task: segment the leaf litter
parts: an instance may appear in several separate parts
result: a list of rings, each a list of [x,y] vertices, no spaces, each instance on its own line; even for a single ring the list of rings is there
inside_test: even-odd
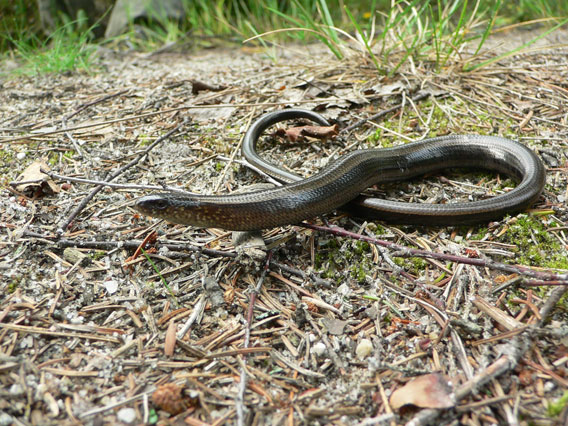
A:
[[[401,68],[393,78],[378,77],[372,67],[357,61],[336,62],[318,47],[309,46],[303,56],[283,50],[280,63],[233,48],[190,55],[166,53],[149,57],[134,54],[104,58],[104,72],[3,80],[0,110],[1,165],[6,182],[0,202],[2,215],[0,323],[0,409],[3,423],[16,419],[28,424],[144,422],[181,420],[189,424],[255,423],[274,424],[282,422],[352,424],[363,422],[500,424],[519,417],[543,425],[566,419],[566,408],[554,417],[546,409],[568,392],[568,318],[564,286],[535,286],[541,282],[566,284],[566,263],[551,260],[566,258],[568,99],[566,51],[558,48],[516,55],[469,74],[452,66],[432,75],[428,62]],[[475,227],[438,228],[396,227],[331,213],[325,220],[355,233],[387,242],[382,246],[297,225],[264,231],[254,252],[241,248],[229,231],[176,226],[138,215],[128,207],[143,190],[128,185],[160,185],[202,193],[228,193],[264,180],[238,162],[240,141],[250,122],[262,113],[289,106],[316,109],[335,122],[341,131],[335,139],[281,143],[266,135],[261,144],[262,154],[305,177],[350,149],[395,145],[410,140],[451,133],[499,134],[519,139],[540,154],[548,169],[546,191],[529,214]],[[389,199],[432,202],[476,199],[506,191],[513,183],[493,174],[453,173],[371,189]],[[420,397],[420,380],[433,377],[451,380],[454,405],[403,399],[426,409],[401,412],[392,400],[410,385]],[[59,193],[25,193],[16,181],[18,175],[41,158],[62,178]],[[341,134],[343,128],[390,107],[391,112]],[[96,190],[75,178],[117,183]],[[516,266],[521,255],[525,266],[535,267],[533,276]],[[414,255],[437,252],[441,257]]]

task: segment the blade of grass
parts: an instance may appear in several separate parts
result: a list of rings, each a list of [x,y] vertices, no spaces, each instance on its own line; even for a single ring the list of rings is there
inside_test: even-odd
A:
[[[246,21],[246,24],[251,32],[257,37],[262,46],[265,48],[265,53],[269,56],[272,61],[276,61],[276,55],[260,35],[249,21]]]
[[[375,31],[376,16],[375,12],[376,8],[376,0],[372,0],[369,9],[371,11],[369,14],[369,21],[367,30],[369,35],[369,39],[372,40],[374,39]]]
[[[434,47],[436,58],[436,64],[440,63],[441,49],[442,51],[441,42],[441,37],[439,33],[440,29],[440,24],[443,18],[442,15],[442,7],[441,0],[437,0],[437,16],[434,15],[433,10],[431,16],[431,21],[433,25],[432,38],[432,43]]]
[[[539,40],[545,37],[549,34],[555,31],[568,23],[568,18],[566,18],[553,27],[544,32],[538,36],[532,39],[520,46],[510,51],[504,53],[496,57],[492,58],[470,67],[464,66],[464,71],[473,71],[499,61],[505,58],[513,55],[517,53],[530,46]]]
[[[383,64],[388,64],[391,52],[396,49],[397,45],[387,47],[387,37],[394,32],[394,36],[392,37],[399,39],[402,43],[406,30],[402,30],[396,33],[396,29],[400,27],[406,28],[408,25],[408,14],[413,14],[413,9],[418,2],[418,0],[414,0],[409,4],[407,4],[405,8],[400,8],[400,2],[394,4],[389,10],[389,12],[384,22],[384,28],[379,37],[381,44],[379,55],[382,59]],[[406,58],[412,53],[407,51]],[[420,29],[417,33],[421,33]]]
[[[415,53],[415,49],[421,39],[420,33],[416,33],[412,40],[412,42],[409,47],[405,40],[401,38],[400,41],[405,51],[405,53],[395,66],[389,71],[388,76],[391,77],[395,74],[402,65],[407,61],[409,57],[413,56]]]
[[[161,273],[157,266],[143,248],[141,248],[141,251],[153,268],[158,276],[159,276],[164,286],[167,290],[174,300],[176,306],[178,305],[176,296],[175,295],[171,288]]]
[[[474,55],[477,55],[486,41],[488,37],[491,33],[491,31],[494,27],[498,12],[500,9],[502,4],[502,0],[498,0],[494,8],[492,15],[483,33]]]
[[[317,0],[316,4],[318,8],[319,13],[322,18],[323,22],[326,26],[323,28],[326,33],[331,40],[333,40],[336,45],[340,45],[340,41],[336,33],[333,28],[335,26],[325,0]]]
[[[324,34],[320,31],[314,30],[309,28],[297,27],[290,27],[288,28],[284,28],[267,32],[250,37],[244,40],[243,43],[245,43],[268,35],[285,32],[292,31],[296,31],[301,32],[303,31],[313,33],[316,37],[320,37],[324,38],[327,42],[332,43],[332,41]]]
[[[367,52],[376,69],[379,74],[385,75],[386,73],[384,69],[380,66],[378,61],[376,57],[372,51],[368,40],[366,35],[357,22],[353,16],[346,4],[344,7],[345,11],[355,28],[360,37]]]
[[[335,46],[333,41],[324,33],[320,30],[301,27],[292,27],[288,28],[284,28],[276,30],[270,31],[247,38],[242,42],[244,43],[269,35],[284,32],[301,32],[303,31],[313,33],[317,39],[323,42],[338,59],[343,59],[343,55],[340,50],[340,46]]]
[[[396,33],[396,37],[405,52],[403,56],[389,72],[388,76],[393,76],[404,63],[411,57],[416,59],[420,59],[422,46],[426,45],[428,39],[433,38],[431,31],[428,31],[428,22],[422,23],[420,18],[429,5],[426,1],[418,11],[414,3],[410,5],[402,11],[401,15],[403,16],[401,20],[402,24],[394,27],[402,27],[402,29]],[[410,43],[406,42],[408,38],[412,41]]]
[[[343,53],[342,53],[338,43],[316,24],[315,20],[298,0],[294,0],[293,2],[298,8],[300,12],[299,15],[303,20],[297,19],[287,15],[277,9],[268,9],[271,11],[296,26],[294,30],[295,32],[299,28],[305,27],[310,29],[317,39],[324,43],[338,59],[343,59]],[[264,32],[263,34],[271,34],[275,31]]]
[[[446,52],[446,56],[444,60],[441,65],[442,67],[446,65],[448,61],[451,57],[452,52],[459,53],[459,48],[463,43],[463,34],[465,34],[464,28],[465,24],[465,20],[467,12],[468,1],[464,0],[462,6],[461,11],[456,27],[453,31],[453,36],[448,44],[448,48]],[[456,2],[456,6],[460,3]]]
[[[16,48],[16,54],[24,60],[24,65],[18,69],[17,73],[29,75],[52,72],[58,72],[76,69],[88,69],[90,65],[90,58],[95,51],[95,47],[87,44],[91,37],[91,32],[96,24],[78,33],[74,28],[80,28],[86,21],[86,17],[73,21],[69,21],[64,25],[51,33],[43,42],[35,35],[28,39],[9,39]]]

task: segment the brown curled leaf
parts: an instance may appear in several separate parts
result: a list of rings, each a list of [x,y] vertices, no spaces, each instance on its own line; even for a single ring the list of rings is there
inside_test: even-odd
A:
[[[213,92],[220,91],[226,89],[226,86],[213,86],[204,82],[197,80],[191,80],[192,86],[192,94],[196,95],[197,94],[201,91],[215,91]]]
[[[35,195],[40,196],[45,194],[49,195],[60,192],[59,186],[46,174],[41,171],[44,170],[49,171],[50,169],[46,162],[41,159],[33,162],[20,174],[16,180],[24,183],[16,186],[16,190],[28,195]]]
[[[309,125],[296,127],[292,127],[287,129],[280,129],[275,132],[279,136],[285,137],[291,142],[295,142],[299,139],[307,137],[310,137],[323,140],[334,137],[338,134],[338,125],[337,124],[330,126],[313,126]]]
[[[393,392],[390,398],[390,404],[392,408],[396,410],[405,405],[411,404],[423,408],[449,408],[455,406],[455,399],[450,382],[442,373],[434,373],[417,377],[408,382],[407,384]]]

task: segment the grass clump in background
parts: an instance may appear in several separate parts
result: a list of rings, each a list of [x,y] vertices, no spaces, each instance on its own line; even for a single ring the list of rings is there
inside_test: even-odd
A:
[[[26,1],[21,0],[12,5],[12,14],[0,21],[0,45],[5,57],[13,57],[20,63],[13,73],[30,75],[61,72],[80,69],[89,69],[91,65],[91,60],[97,46],[92,43],[93,38],[92,27],[88,27],[87,18],[84,13],[80,13],[75,21],[69,20],[66,16],[62,16],[60,25],[47,36],[43,36],[39,26],[37,13],[31,12],[35,10],[33,6],[28,5]]]
[[[541,26],[543,34],[537,36],[530,42],[508,53],[514,53],[568,22],[568,3],[551,0],[525,0],[517,2],[504,2],[500,0],[413,0],[379,0],[369,1],[317,0],[266,1],[224,0],[183,0],[185,18],[180,22],[155,18],[145,23],[146,29],[142,34],[132,25],[127,33],[114,41],[128,40],[128,49],[153,50],[162,45],[213,36],[241,42],[246,39],[265,44],[293,39],[302,42],[322,41],[339,60],[354,51],[366,57],[381,75],[393,75],[404,63],[423,61],[431,62],[438,70],[457,60],[465,72],[494,62],[507,55],[487,59],[478,56],[487,38],[497,27],[501,31],[525,21]],[[94,51],[92,29],[87,27],[85,16],[68,18],[61,16],[58,28],[46,35],[42,33],[35,3],[29,0],[17,0],[3,10],[4,16],[0,25],[0,54],[11,57],[24,64],[22,71],[28,74],[54,72],[77,69],[89,69]],[[112,41],[99,40],[95,42],[113,45]]]

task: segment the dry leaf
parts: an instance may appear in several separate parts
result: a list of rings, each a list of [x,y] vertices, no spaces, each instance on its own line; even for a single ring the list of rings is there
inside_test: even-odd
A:
[[[101,120],[91,119],[93,120],[87,120],[81,123],[83,127],[84,126],[90,126],[81,129],[77,129],[72,132],[76,137],[93,138],[102,136],[106,137],[110,137],[115,135],[115,128],[111,122],[105,125],[101,125]],[[78,144],[82,145],[81,140]]]
[[[193,79],[195,80],[190,80],[192,84],[192,94],[196,95],[197,94],[201,91],[213,91],[215,92],[224,90],[228,87],[222,85],[218,86],[214,86],[204,82],[197,80]]]
[[[195,121],[199,123],[208,123],[220,120],[225,120],[234,114],[236,107],[220,107],[216,108],[196,108],[192,109],[191,114],[191,118]]]
[[[380,83],[372,87],[372,89],[376,95],[381,96],[390,96],[394,94],[400,94],[403,90],[407,89],[406,85],[400,81],[398,81],[391,84],[386,84]]]
[[[325,139],[336,136],[338,133],[338,125],[326,126],[313,126],[305,125],[307,126],[294,127],[286,129],[287,130],[281,129],[277,130],[276,134],[280,136],[285,136],[289,141],[294,142],[301,138],[310,137],[318,139]]]
[[[347,324],[347,321],[343,321],[338,319],[326,318],[322,318],[322,322],[326,328],[329,334],[334,335],[341,335],[344,333],[344,329]]]
[[[336,98],[341,100],[345,106],[349,106],[349,103],[355,105],[364,105],[369,104],[369,101],[359,90],[352,87],[347,87],[343,88],[336,88],[332,90]],[[335,102],[336,105],[338,105],[342,102]]]
[[[175,348],[176,342],[176,334],[177,328],[175,323],[172,319],[169,324],[166,332],[164,348],[164,352],[167,357],[173,356]]]
[[[393,409],[398,409],[405,405],[411,404],[423,408],[449,408],[455,405],[455,397],[452,390],[450,382],[442,373],[434,373],[417,377],[409,382],[404,386],[396,390],[390,397],[390,404]]]
[[[17,181],[26,182],[16,186],[16,190],[28,195],[34,193],[38,195],[59,193],[60,189],[53,180],[49,178],[46,174],[41,172],[41,169],[48,171],[50,171],[50,169],[44,160],[37,160],[32,163],[20,174],[16,180]]]

